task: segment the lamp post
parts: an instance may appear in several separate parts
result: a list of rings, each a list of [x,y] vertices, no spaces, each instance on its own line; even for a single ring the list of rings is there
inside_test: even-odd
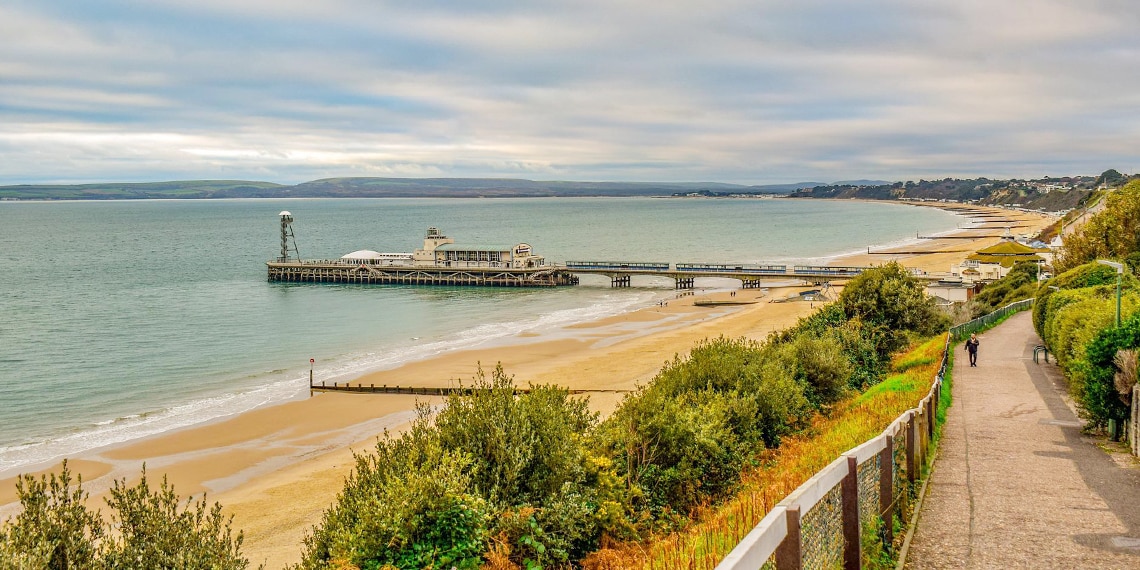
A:
[[[1098,263],[1112,267],[1116,270],[1117,275],[1116,298],[1116,317],[1115,322],[1117,327],[1119,327],[1121,323],[1121,283],[1124,267],[1122,263],[1099,259],[1095,261]]]

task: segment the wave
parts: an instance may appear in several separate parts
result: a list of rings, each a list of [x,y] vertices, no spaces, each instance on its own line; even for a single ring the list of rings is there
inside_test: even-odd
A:
[[[45,467],[58,460],[133,441],[226,418],[258,408],[297,399],[308,393],[308,370],[277,369],[272,371],[244,376],[247,381],[254,382],[285,373],[287,378],[239,390],[197,399],[162,409],[146,411],[98,421],[58,436],[0,447],[0,478]],[[494,323],[483,323],[438,340],[388,347],[384,350],[352,354],[323,365],[313,381],[336,382],[347,381],[373,371],[396,368],[407,363],[428,359],[441,353],[515,342],[540,342],[564,327],[629,312],[651,304],[672,291],[627,291],[617,294],[607,293],[585,306],[542,313],[530,318]],[[525,332],[534,335],[525,339],[518,337]]]

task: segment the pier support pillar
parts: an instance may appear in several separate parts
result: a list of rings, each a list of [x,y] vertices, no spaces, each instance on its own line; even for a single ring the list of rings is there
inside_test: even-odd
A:
[[[616,288],[626,288],[631,286],[631,275],[616,275],[611,277],[611,287]]]
[[[678,290],[694,289],[694,284],[695,278],[689,277],[679,277],[675,279],[675,288]]]

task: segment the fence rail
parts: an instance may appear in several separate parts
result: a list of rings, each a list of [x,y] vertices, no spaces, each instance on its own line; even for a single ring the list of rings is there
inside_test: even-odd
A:
[[[1000,320],[1010,314],[1031,308],[1034,302],[1034,297],[1020,301],[1014,302],[986,315],[970,321],[950,328],[951,341],[956,341],[961,340],[973,333],[987,328],[994,323]]]

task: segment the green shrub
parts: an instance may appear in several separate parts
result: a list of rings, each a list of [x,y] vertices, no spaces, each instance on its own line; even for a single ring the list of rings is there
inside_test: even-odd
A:
[[[797,348],[793,343],[761,345],[751,341],[720,339],[699,343],[686,358],[677,357],[665,365],[653,382],[625,398],[613,415],[601,424],[595,435],[596,446],[614,458],[613,464],[632,490],[636,508],[650,518],[647,530],[666,529],[697,505],[725,494],[738,482],[741,468],[767,446],[777,446],[780,437],[803,424],[813,411],[805,392],[807,383],[797,379]]]
[[[1050,298],[1050,303],[1057,306],[1049,312],[1049,319],[1046,323],[1044,339],[1062,367],[1066,367],[1071,360],[1083,356],[1084,347],[1083,343],[1092,337],[1098,329],[1112,324],[1114,316],[1114,297],[1109,297],[1103,288],[1087,288],[1060,292]]]
[[[1024,261],[1013,266],[1005,277],[984,287],[972,300],[974,305],[972,318],[987,314],[1011,303],[1033,297],[1037,291],[1039,267],[1037,263]]]
[[[486,547],[488,511],[484,500],[468,493],[472,460],[470,454],[443,450],[437,432],[429,426],[430,410],[421,406],[413,427],[399,438],[385,437],[377,442],[374,453],[357,455],[355,468],[333,506],[325,512],[322,522],[305,541],[305,552],[298,568],[336,568],[346,561],[360,568],[376,569],[387,565],[401,568],[449,567],[477,568]]]
[[[98,512],[92,512],[85,505],[88,494],[83,490],[81,476],[74,481],[65,460],[61,472],[38,478],[28,475],[21,475],[16,482],[17,494],[23,510],[13,519],[0,526],[0,568],[30,568],[63,569],[98,568],[101,563],[100,539],[106,534],[104,524]]]
[[[1118,351],[1140,347],[1140,313],[1136,313],[1122,322],[1119,328],[1114,326],[1101,329],[1087,345],[1085,359],[1083,363],[1085,383],[1081,401],[1082,406],[1088,417],[1096,426],[1104,426],[1109,419],[1123,421],[1129,416],[1130,410],[1121,397],[1115,384],[1115,375],[1118,370],[1114,362]]]
[[[158,490],[151,491],[144,466],[140,482],[131,488],[127,486],[125,480],[115,482],[107,501],[118,530],[107,543],[103,561],[107,568],[177,568],[184,569],[207,568],[222,570],[247,568],[249,561],[241,555],[242,533],[233,534],[230,525],[232,517],[228,519],[222,515],[220,503],[209,507],[204,496],[194,504],[188,501],[183,509],[179,510],[179,499],[165,477]]]
[[[1092,262],[1077,267],[1042,283],[1037,290],[1035,304],[1033,310],[1033,325],[1040,337],[1046,338],[1045,326],[1052,312],[1080,297],[1082,294],[1071,295],[1064,292],[1071,290],[1078,290],[1101,286],[1112,286],[1114,295],[1117,278],[1115,269],[1103,264]],[[1137,289],[1138,283],[1133,275],[1125,274],[1121,281],[1122,291],[1126,292]]]
[[[844,353],[842,344],[836,334],[829,334],[818,337],[802,333],[790,345],[794,355],[795,378],[806,385],[807,398],[817,407],[833,403],[845,395],[849,387],[853,369],[852,365]]]
[[[580,482],[584,476],[585,455],[581,443],[582,435],[597,422],[597,415],[589,412],[586,400],[570,397],[567,390],[552,386],[531,386],[529,392],[515,396],[513,378],[507,376],[500,365],[495,368],[489,380],[480,369],[471,395],[450,397],[446,406],[434,420],[443,449],[466,452],[473,457],[472,483],[479,494],[500,507],[539,504],[560,492],[565,484]]]
[[[945,330],[949,325],[949,318],[938,309],[933,298],[925,295],[925,287],[897,262],[892,262],[883,266],[864,271],[845,286],[838,300],[848,320],[857,319],[869,327],[882,330],[886,341],[885,352],[889,353],[901,349],[911,341],[909,332],[922,336],[929,336]]]
[[[241,555],[242,533],[233,534],[229,520],[222,516],[220,504],[208,506],[204,498],[179,510],[179,499],[165,479],[157,492],[150,491],[144,467],[140,483],[129,488],[124,481],[116,481],[107,502],[114,524],[114,533],[98,512],[86,508],[87,493],[83,490],[81,477],[74,480],[65,460],[61,472],[39,477],[21,475],[17,481],[17,494],[23,510],[13,519],[0,524],[0,569],[144,569],[157,568],[180,569],[212,568],[221,570],[246,568],[249,562]]]

